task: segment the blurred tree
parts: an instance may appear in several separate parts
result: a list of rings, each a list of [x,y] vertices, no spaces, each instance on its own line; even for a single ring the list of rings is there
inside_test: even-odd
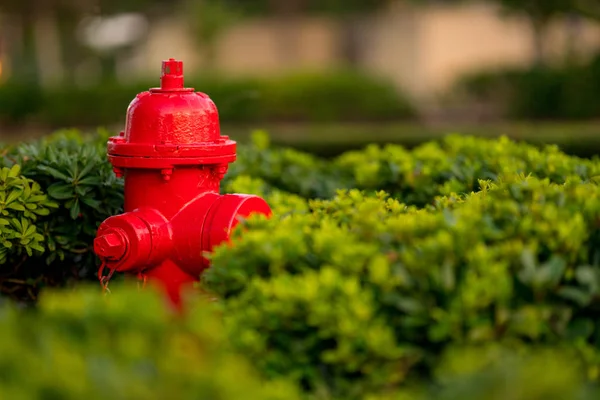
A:
[[[39,11],[42,7],[46,9],[48,3],[53,0],[15,0],[0,2],[0,11],[10,19],[14,25],[15,29],[13,40],[10,47],[11,71],[13,78],[20,81],[35,84],[39,83],[38,62],[35,33],[36,25],[36,21],[39,16]]]
[[[545,47],[545,38],[549,24],[558,17],[568,15],[572,18],[582,13],[583,7],[588,7],[594,0],[493,0],[497,3],[499,3],[503,10],[511,14],[523,16],[527,19],[531,28],[533,37],[534,60],[537,65],[544,65],[546,60]]]
[[[309,6],[309,12],[323,13],[341,18],[342,26],[342,46],[341,51],[344,61],[351,66],[356,66],[359,62],[361,58],[361,41],[363,37],[361,29],[360,21],[367,15],[375,13],[395,0],[311,0]]]
[[[361,34],[359,21],[364,15],[376,12],[386,5],[397,0],[201,0],[186,0],[196,6],[196,10],[188,13],[194,18],[194,23],[200,25],[203,18],[211,20],[210,13],[217,13],[217,21],[208,21],[208,25],[215,25],[220,24],[224,28],[235,21],[235,17],[242,15],[251,16],[274,16],[280,27],[277,37],[281,59],[288,61],[290,65],[296,65],[296,58],[298,51],[297,43],[298,27],[297,23],[300,18],[307,15],[326,15],[341,19],[343,25],[342,54],[344,59],[351,65],[355,65],[360,57],[360,48]],[[205,43],[205,34],[198,32],[201,42]],[[217,3],[222,9],[212,8],[211,3]],[[204,6],[209,10],[206,14],[201,13]],[[410,0],[421,2],[430,0]],[[199,25],[196,29],[203,30]],[[229,12],[229,17],[223,14]]]
[[[114,17],[127,13],[132,13],[139,14],[149,20],[149,24],[156,18],[160,18],[170,11],[174,12],[177,6],[182,0],[85,0],[86,4],[80,4],[80,0],[64,0],[70,3],[71,9],[74,13],[73,23],[70,27],[71,38],[75,37],[75,30],[83,18],[98,17],[107,18]],[[135,47],[136,41],[126,45],[116,46],[110,49],[106,49],[93,51],[87,47],[86,52],[86,56],[92,56],[98,60],[101,70],[101,79],[106,82],[115,81],[117,72],[117,61],[119,57],[132,51]]]
[[[185,18],[194,37],[204,52],[204,65],[206,69],[211,70],[215,69],[216,54],[216,50],[219,39],[225,30],[238,20],[242,15],[242,10],[237,3],[226,0],[184,0],[182,4],[182,8]]]
[[[299,19],[306,13],[310,0],[269,0],[268,3],[270,12],[277,18],[279,25],[278,40],[280,56],[282,60],[286,60],[290,65],[297,65],[298,49]]]
[[[180,0],[5,0],[0,5],[0,11],[11,19],[18,28],[18,45],[13,47],[11,54],[13,78],[20,81],[39,83],[39,73],[40,67],[44,67],[44,60],[40,60],[38,55],[41,44],[37,43],[36,30],[41,24],[49,18],[54,20],[58,30],[59,42],[55,48],[60,54],[67,81],[74,81],[77,67],[85,59],[91,56],[98,57],[107,78],[114,75],[115,53],[98,54],[93,52],[79,41],[78,28],[81,21],[87,17],[108,16],[126,12],[134,12],[143,14],[147,18],[164,15],[165,9],[173,8]]]

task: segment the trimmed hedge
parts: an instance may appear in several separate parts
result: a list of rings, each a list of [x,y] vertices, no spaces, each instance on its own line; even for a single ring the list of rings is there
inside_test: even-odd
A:
[[[256,132],[250,145],[239,145],[237,158],[223,182],[223,191],[253,192],[257,190],[280,193],[276,201],[289,203],[289,210],[299,207],[297,200],[317,198],[325,199],[332,198],[338,189],[385,190],[393,197],[407,204],[422,206],[433,203],[435,196],[479,190],[479,179],[497,179],[508,172],[531,173],[541,178],[550,178],[552,182],[563,182],[568,176],[575,175],[585,180],[600,174],[600,165],[595,159],[585,160],[563,154],[555,147],[538,148],[506,139],[490,140],[456,136],[449,136],[440,142],[430,142],[409,151],[398,145],[371,146],[362,151],[348,152],[332,160],[326,160],[288,148],[272,148],[265,132]],[[115,178],[105,154],[105,144],[110,132],[100,131],[87,140],[77,131],[59,131],[40,141],[7,148],[0,162],[0,168],[20,165],[22,178],[33,180],[40,185],[41,194],[47,194],[52,207],[50,215],[37,217],[35,221],[18,210],[8,209],[3,212],[7,220],[25,218],[27,224],[36,224],[36,233],[44,236],[43,252],[28,245],[16,243],[11,249],[2,249],[9,259],[5,264],[5,279],[0,279],[0,292],[13,294],[15,298],[32,300],[40,287],[61,285],[82,279],[95,279],[94,273],[98,265],[91,246],[98,224],[107,217],[121,212],[123,200],[123,181]],[[26,256],[31,251],[34,257]]]
[[[221,121],[227,123],[285,122],[289,121],[300,122],[361,121],[409,119],[415,117],[415,110],[408,98],[387,82],[357,72],[344,70],[327,73],[303,73],[271,78],[227,79],[220,77],[186,77],[186,85],[208,94],[218,104]],[[55,128],[66,126],[95,126],[120,122],[124,120],[127,107],[136,94],[158,85],[158,79],[142,82],[71,87],[67,86],[45,89],[14,83],[0,85],[0,123],[15,124],[30,121]]]
[[[600,187],[574,178],[562,185],[517,175],[497,184],[481,182],[482,190],[471,195],[440,198],[426,210],[409,207],[382,194],[368,197],[356,190],[341,193],[332,200],[309,201],[309,209],[278,219],[248,221],[248,232],[234,240],[234,247],[222,246],[213,257],[213,266],[203,277],[209,288],[223,300],[223,312],[231,333],[231,342],[243,353],[249,355],[269,377],[293,377],[300,385],[341,398],[359,398],[364,394],[430,375],[447,347],[459,344],[478,346],[492,341],[515,346],[529,343],[569,347],[578,354],[591,378],[600,367],[600,327],[597,320],[600,277],[597,265],[600,259]]]
[[[597,94],[600,89],[600,54],[587,63],[525,68],[506,68],[494,70],[475,72],[467,75],[457,81],[457,89],[476,100],[491,101],[501,106],[504,112],[508,118],[534,120],[588,120],[600,117],[600,103]]]
[[[257,378],[247,385],[263,381],[297,389],[301,397],[311,399],[520,399],[596,399],[600,374],[600,270],[600,188],[597,184],[600,159],[585,160],[565,155],[553,146],[538,148],[505,139],[491,140],[452,136],[408,150],[396,145],[372,146],[327,161],[295,150],[270,147],[268,135],[257,131],[251,144],[239,147],[239,157],[223,181],[222,192],[238,191],[263,195],[275,210],[273,219],[257,217],[244,221],[245,232],[236,231],[233,246],[224,244],[212,256],[213,265],[202,278],[203,287],[218,300],[210,305],[197,298],[189,304],[215,311],[223,322],[220,332],[228,345],[213,357],[242,357],[255,367]],[[14,180],[39,184],[36,195],[49,211],[30,220],[45,240],[27,256],[28,244],[12,238],[14,245],[4,253],[2,293],[31,299],[44,284],[62,286],[87,277],[96,264],[90,248],[93,229],[111,212],[120,212],[122,190],[103,154],[106,131],[85,142],[77,132],[64,132],[40,142],[8,149],[2,162]],[[120,344],[149,330],[166,339],[158,348],[168,352],[170,337],[180,337],[179,324],[159,331],[145,324],[147,313],[161,308],[155,303],[144,301],[117,285],[111,289],[131,299],[105,312],[101,297],[80,291],[52,306],[76,307],[84,316],[54,320],[44,303],[30,314],[14,311],[6,330],[40,321],[40,338],[67,328],[88,333],[87,323],[107,328],[123,322],[125,329],[105,332]],[[167,358],[164,365],[172,365],[163,382],[141,380],[139,369],[128,368],[128,343],[115,350],[100,346],[108,371],[158,388],[197,398],[204,391],[209,375],[189,375],[193,367],[177,358]],[[68,334],[65,341],[34,348],[27,355],[40,364],[40,349],[57,348],[88,358],[98,355],[76,340],[71,347]],[[88,242],[87,248],[71,246],[64,233],[41,230],[71,224],[72,236]],[[79,372],[84,384],[64,389],[63,397],[85,395],[95,384]],[[136,353],[161,372],[158,352],[148,349]],[[180,322],[208,329],[213,323],[193,315]],[[49,383],[42,378],[31,385],[33,394],[45,389]],[[26,386],[22,374],[15,375],[10,387]],[[25,218],[22,210],[4,207],[11,217]],[[42,376],[61,380],[62,368]],[[131,392],[127,398],[142,398],[145,392]],[[231,376],[224,365],[223,383]],[[20,338],[9,336],[5,343],[13,343]],[[257,393],[255,398],[279,398]],[[52,242],[59,251],[49,251]],[[163,318],[156,325],[168,325]]]

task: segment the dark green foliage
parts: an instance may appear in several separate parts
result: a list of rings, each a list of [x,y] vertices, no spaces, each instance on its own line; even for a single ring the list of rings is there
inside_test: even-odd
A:
[[[44,103],[42,96],[41,89],[37,86],[33,84],[8,82],[1,85],[0,90],[0,122],[8,124],[18,123],[31,118],[35,118],[36,114],[42,109]]]
[[[336,190],[353,184],[352,180],[344,180],[339,171],[328,162],[315,156],[288,148],[277,148],[271,147],[268,135],[264,131],[253,132],[251,145],[245,146],[238,146],[238,160],[231,167],[223,182],[225,186],[233,179],[241,175],[260,179],[270,186],[281,190],[299,195],[305,198],[327,198],[333,196]]]
[[[8,167],[20,172],[19,178],[28,185],[19,193],[8,187],[0,186],[0,195],[8,199],[18,195],[17,201],[27,209],[10,217],[21,221],[17,227],[11,218],[10,226],[19,231],[27,232],[31,236],[13,244],[10,250],[15,256],[3,268],[5,281],[15,283],[27,283],[15,292],[13,285],[8,288],[2,287],[3,292],[25,300],[34,298],[39,288],[48,285],[61,285],[72,280],[92,278],[97,266],[96,258],[92,251],[92,242],[99,224],[106,218],[122,211],[123,198],[122,181],[115,177],[104,153],[107,133],[101,132],[102,140],[85,142],[78,131],[58,133],[37,143],[20,145],[10,149],[2,161]],[[34,219],[36,210],[28,211],[26,202],[37,201],[41,207],[37,213],[44,217]],[[28,227],[33,224],[34,231]],[[47,207],[52,207],[49,214]]]

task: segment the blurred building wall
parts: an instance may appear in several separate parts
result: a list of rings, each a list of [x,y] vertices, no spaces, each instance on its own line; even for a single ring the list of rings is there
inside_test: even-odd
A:
[[[412,7],[397,3],[377,15],[365,17],[360,22],[361,37],[359,66],[371,72],[389,78],[416,98],[426,101],[447,88],[462,73],[483,67],[511,64],[516,65],[530,64],[533,56],[532,38],[526,21],[510,18],[503,18],[493,6],[478,4],[459,6]],[[219,43],[216,64],[220,70],[228,73],[250,75],[271,75],[297,69],[320,70],[340,66],[343,61],[339,50],[342,37],[341,22],[325,18],[304,18],[292,23],[283,23],[275,19],[259,19],[243,21],[225,33]],[[137,74],[156,75],[162,58],[175,57],[186,60],[186,70],[201,72],[203,58],[183,25],[178,20],[165,20],[154,25],[147,41],[127,63],[127,70]],[[577,47],[584,54],[600,48],[600,27],[584,22],[578,29]],[[563,55],[567,48],[568,26],[564,21],[553,25],[550,34],[550,55],[557,57]]]

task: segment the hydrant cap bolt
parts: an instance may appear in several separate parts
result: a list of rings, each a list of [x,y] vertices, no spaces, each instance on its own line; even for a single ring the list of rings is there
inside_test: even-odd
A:
[[[162,62],[161,83],[161,90],[165,91],[183,89],[184,87],[183,66],[183,62],[172,58]]]
[[[117,232],[109,232],[95,239],[94,244],[94,249],[96,254],[101,258],[109,260],[118,260],[122,258],[125,254],[126,250],[126,244],[123,239],[122,235]]]

